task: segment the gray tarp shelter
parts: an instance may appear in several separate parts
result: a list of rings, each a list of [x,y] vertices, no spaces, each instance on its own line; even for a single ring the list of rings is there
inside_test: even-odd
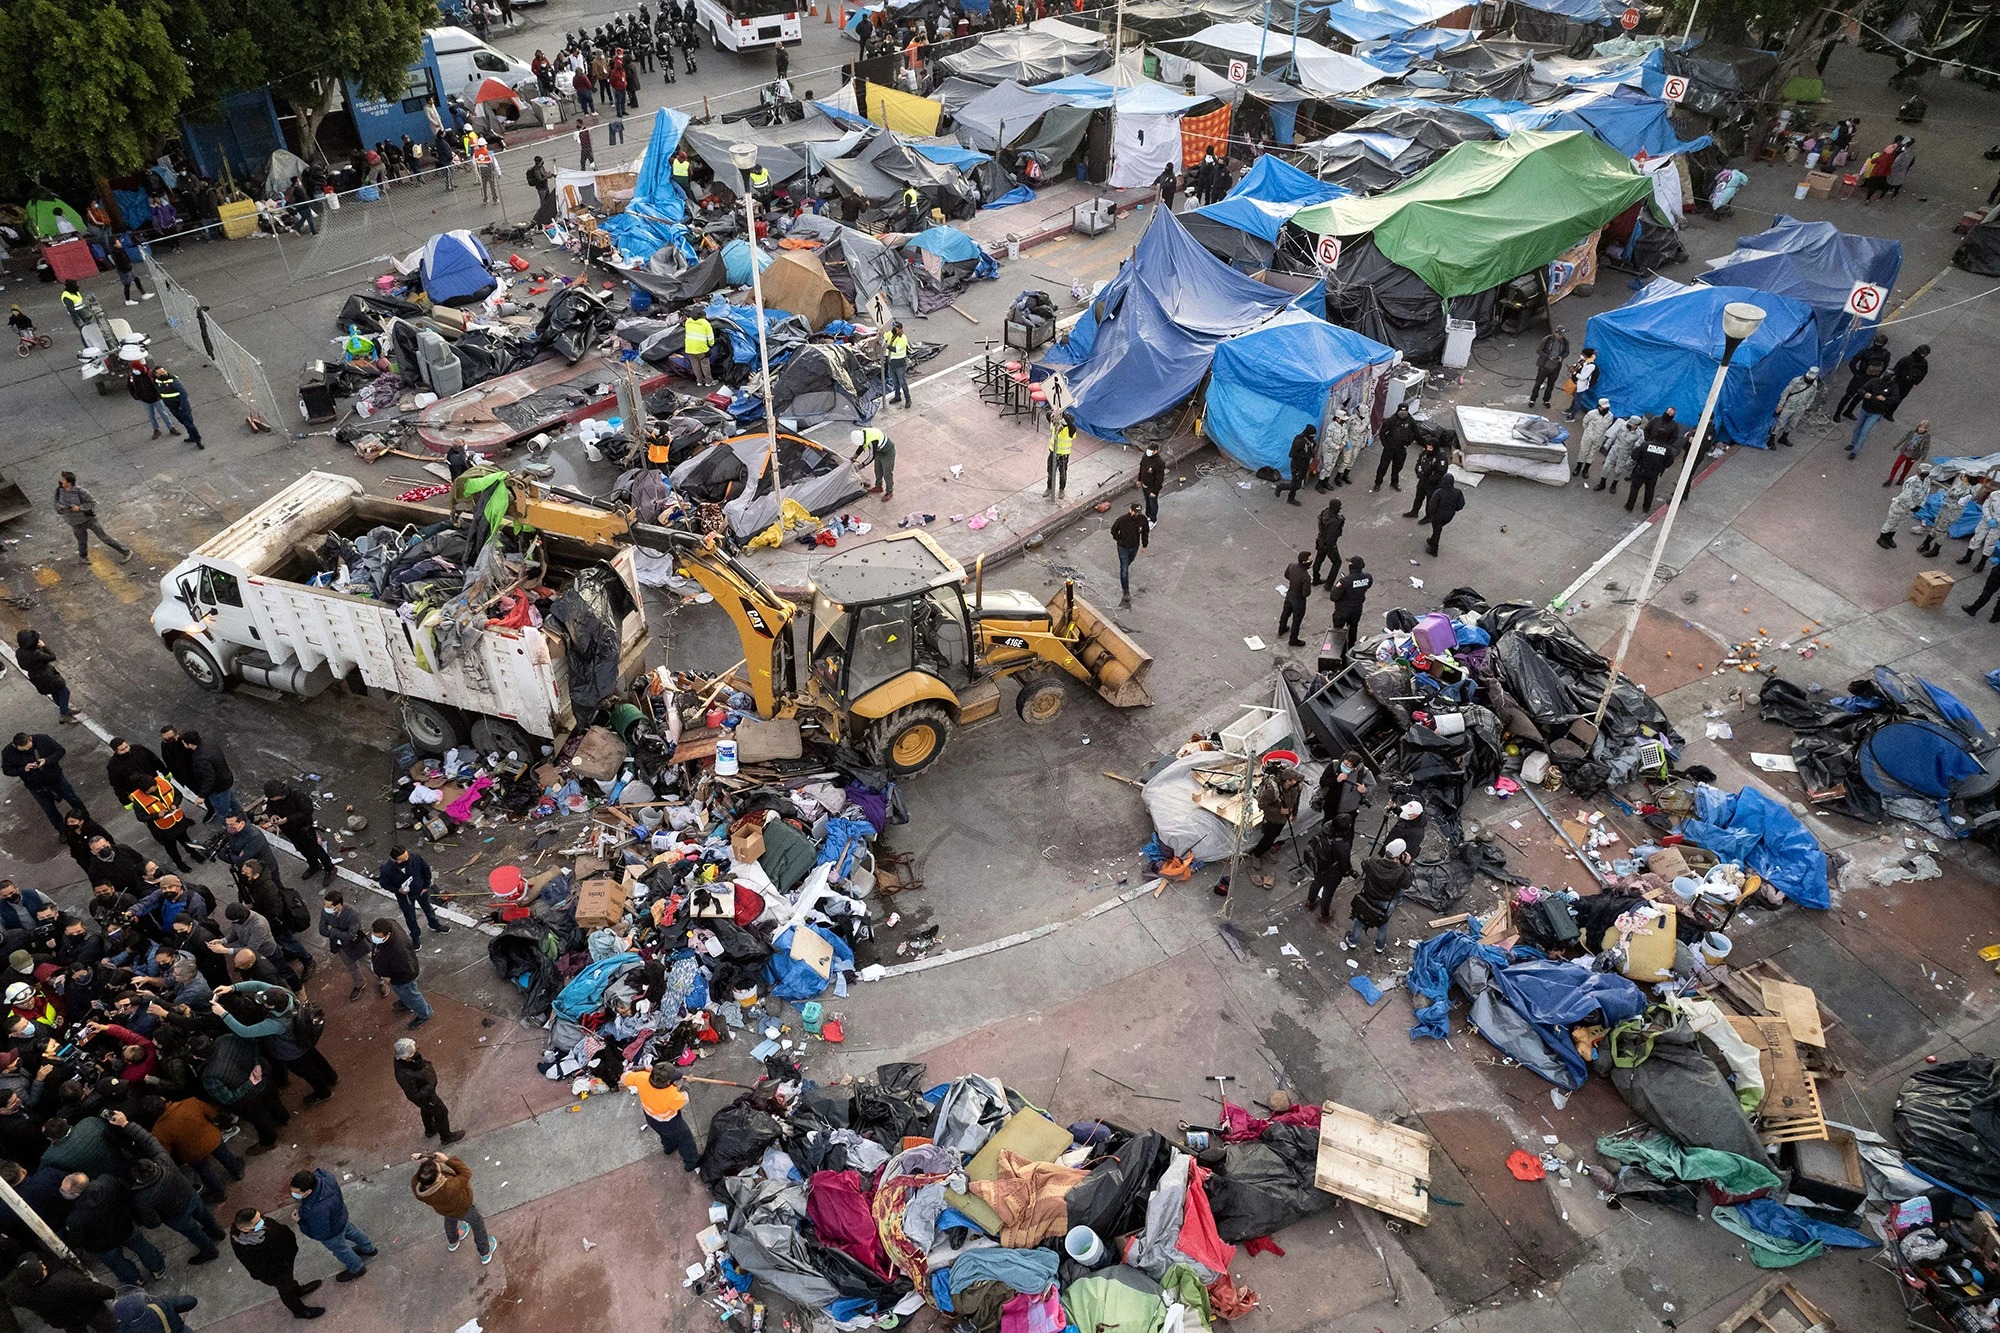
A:
[[[829,279],[863,315],[877,294],[886,292],[893,308],[914,311],[917,297],[915,280],[904,260],[875,238],[824,216],[806,214],[795,220],[791,235],[820,239],[824,246],[817,252]]]
[[[1006,80],[965,104],[954,113],[955,131],[960,144],[982,151],[995,152],[1026,137],[1047,112],[1068,104],[1058,96],[1033,93],[1012,80]]]
[[[1039,128],[1032,137],[1014,145],[1018,150],[1034,153],[1059,167],[1071,159],[1083,144],[1092,117],[1099,113],[1090,107],[1057,106],[1050,109],[1044,117]]]
[[[946,73],[991,86],[1010,79],[1031,86],[1071,76],[1094,73],[1112,63],[1102,38],[1093,43],[1072,40],[1055,34],[1028,30],[991,32],[967,49],[944,58],[940,63]]]
[[[744,123],[718,126],[690,125],[683,133],[682,142],[691,154],[702,159],[714,173],[718,180],[736,192],[740,176],[730,157],[730,146],[740,142],[755,144],[758,150],[758,163],[771,173],[774,184],[782,184],[805,173],[807,167],[806,156],[796,148],[780,143]]]

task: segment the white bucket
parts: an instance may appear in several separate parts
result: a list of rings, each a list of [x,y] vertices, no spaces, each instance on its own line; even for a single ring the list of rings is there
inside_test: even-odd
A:
[[[1064,1246],[1066,1253],[1078,1263],[1088,1267],[1093,1267],[1102,1262],[1106,1253],[1103,1242],[1090,1227],[1078,1226],[1070,1229],[1065,1237]]]
[[[1795,200],[1803,200],[1809,197],[1810,187],[1808,183],[1802,182],[1796,187],[1795,194]]]
[[[1436,734],[1441,737],[1456,737],[1464,734],[1466,725],[1464,715],[1460,713],[1442,713],[1434,715],[1433,721]]]
[[[1729,938],[1720,931],[1707,933],[1700,942],[1699,949],[1705,961],[1711,964],[1720,963],[1732,953],[1733,945]]]
[[[1805,166],[1808,171],[1817,170],[1821,155],[1817,149],[1805,155]]]

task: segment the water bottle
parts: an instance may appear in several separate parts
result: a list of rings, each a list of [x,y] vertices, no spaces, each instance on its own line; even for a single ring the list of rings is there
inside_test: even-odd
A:
[[[736,776],[739,772],[738,745],[733,728],[726,728],[717,743],[715,754],[715,774],[720,777]]]

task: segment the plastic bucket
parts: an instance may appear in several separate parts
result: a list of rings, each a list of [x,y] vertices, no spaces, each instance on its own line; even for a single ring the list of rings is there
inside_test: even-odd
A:
[[[1699,950],[1705,961],[1711,964],[1720,963],[1732,953],[1733,945],[1729,938],[1721,932],[1717,931],[1706,934],[1699,943]]]
[[[1808,183],[1802,182],[1796,187],[1795,194],[1795,200],[1803,200],[1809,197],[1810,187]]]
[[[1078,1226],[1070,1229],[1065,1237],[1064,1248],[1069,1257],[1081,1265],[1093,1267],[1101,1263],[1106,1256],[1105,1245],[1090,1227]]]

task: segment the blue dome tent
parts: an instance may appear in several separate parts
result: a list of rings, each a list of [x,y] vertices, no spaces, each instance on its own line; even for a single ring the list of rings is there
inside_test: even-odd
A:
[[[1756,334],[1739,349],[1729,371],[1711,429],[1712,437],[1744,445],[1766,448],[1776,402],[1790,380],[1818,362],[1818,333],[1813,309],[1798,300],[1746,288],[1683,284],[1658,278],[1621,308],[1589,318],[1582,345],[1596,349],[1599,371],[1593,395],[1608,398],[1615,413],[1653,415],[1671,406],[1691,428],[1703,407],[1723,348],[1722,309],[1733,301],[1761,307],[1768,315]]]
[[[434,235],[423,247],[420,269],[422,287],[433,304],[458,307],[477,304],[498,289],[499,282],[489,269],[490,259],[485,247],[471,231],[459,229]]]

